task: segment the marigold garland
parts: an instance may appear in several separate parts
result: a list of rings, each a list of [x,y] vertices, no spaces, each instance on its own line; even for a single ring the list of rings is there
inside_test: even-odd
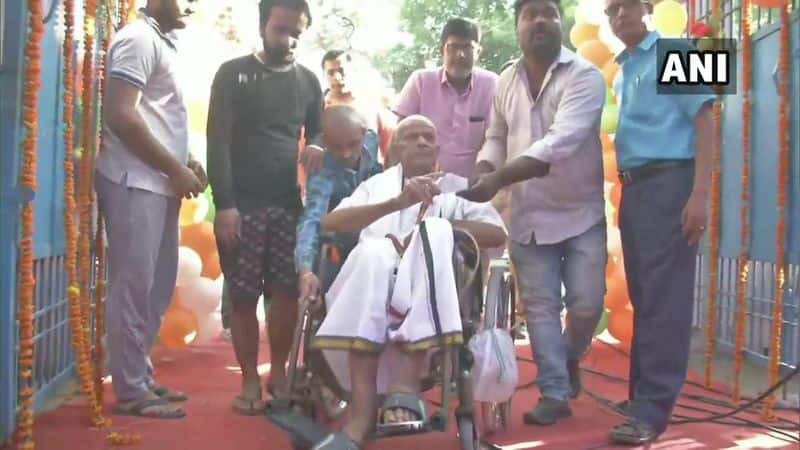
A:
[[[716,333],[719,260],[720,196],[721,187],[720,178],[721,146],[722,130],[721,109],[722,105],[718,94],[713,106],[713,123],[714,129],[712,151],[711,178],[711,199],[709,223],[709,243],[708,266],[709,279],[706,327],[705,374],[705,386],[710,387],[713,381],[713,359],[716,348]],[[712,22],[716,23],[716,19],[720,14],[720,0],[712,0],[711,10]],[[714,37],[720,38],[720,29],[716,26]]]
[[[94,313],[95,317],[94,344],[95,387],[98,400],[102,405],[103,399],[103,381],[105,373],[105,359],[103,341],[105,334],[105,295],[106,275],[105,270],[106,264],[105,260],[104,225],[102,216],[98,209],[97,224],[94,246],[97,258],[96,273],[95,304]],[[105,7],[105,15],[106,23],[102,46],[102,52],[98,57],[99,62],[97,72],[99,85],[97,103],[100,111],[98,115],[102,118],[102,106],[105,89],[105,75],[106,60],[110,44],[110,35],[112,31],[111,20],[111,12]],[[103,134],[101,129],[98,133],[99,150],[103,145]]]
[[[70,321],[78,375],[82,390],[89,402],[91,422],[94,427],[105,427],[110,422],[102,416],[102,405],[97,396],[90,342],[90,273],[92,265],[90,252],[87,244],[91,210],[86,204],[87,191],[91,202],[90,168],[86,168],[86,163],[91,162],[92,146],[91,124],[93,119],[91,100],[92,83],[91,74],[93,51],[93,22],[97,3],[87,2],[84,21],[85,47],[84,51],[82,93],[82,136],[83,146],[78,187],[78,201],[74,191],[74,151],[71,136],[67,146],[65,164],[65,225],[67,237],[67,250],[66,263],[69,280],[68,297],[70,301]],[[72,0],[65,0],[65,19],[69,21],[70,36],[74,24],[73,11],[74,5]],[[65,39],[65,58],[72,60],[72,39]],[[70,68],[69,81],[65,81],[65,91],[71,91],[73,75]],[[75,228],[74,218],[76,210],[80,213],[79,229]],[[72,112],[69,116],[64,118],[71,123]]]
[[[747,289],[749,277],[750,210],[751,132],[752,127],[751,116],[752,64],[751,7],[751,0],[743,0],[742,9],[742,92],[743,99],[742,112],[742,173],[740,219],[741,228],[740,235],[740,252],[738,260],[739,273],[736,294],[736,319],[734,349],[734,378],[733,401],[737,404],[741,399],[741,375],[744,358],[745,336],[747,321]]]
[[[22,450],[33,450],[35,446],[33,431],[34,423],[33,405],[34,401],[33,365],[34,357],[35,308],[34,293],[35,288],[33,239],[34,235],[34,212],[32,199],[27,199],[22,206],[22,224],[18,271],[18,324],[19,342],[18,365],[18,397],[17,426],[14,439]],[[28,0],[29,33],[25,49],[26,64],[25,69],[22,119],[25,132],[23,143],[22,167],[19,183],[22,189],[36,191],[37,163],[38,115],[39,96],[41,84],[41,44],[44,33],[43,12],[40,0]]]
[[[791,148],[790,107],[789,103],[790,93],[789,85],[791,49],[789,8],[791,4],[790,0],[786,0],[781,12],[780,48],[779,69],[779,95],[780,99],[778,121],[779,126],[778,135],[779,142],[778,165],[777,206],[778,213],[776,231],[776,250],[774,296],[771,343],[769,355],[769,385],[775,385],[779,379],[779,367],[782,350],[783,315],[786,274],[786,251],[785,253],[787,203],[789,192],[789,170],[791,162]],[[777,399],[774,393],[767,398],[763,408],[762,415],[765,420],[775,420],[774,407]]]

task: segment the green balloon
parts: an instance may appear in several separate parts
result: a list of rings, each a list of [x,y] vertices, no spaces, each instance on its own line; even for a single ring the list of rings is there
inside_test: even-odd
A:
[[[605,132],[609,134],[613,134],[616,132],[618,124],[619,108],[615,105],[606,105],[603,110],[602,114],[601,123],[601,129]]]
[[[615,105],[614,93],[613,92],[611,88],[607,88],[605,104],[608,105]]]
[[[608,316],[608,310],[604,309],[600,319],[596,327],[594,334],[594,336],[596,336],[602,333],[607,329],[609,317]]]
[[[213,223],[215,219],[215,207],[213,199],[213,196],[210,185],[209,185],[203,195],[205,196],[208,202],[209,207],[208,212],[204,220]]]

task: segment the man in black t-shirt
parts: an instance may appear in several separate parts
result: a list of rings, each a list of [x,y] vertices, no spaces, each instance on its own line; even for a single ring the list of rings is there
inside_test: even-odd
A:
[[[308,147],[318,146],[321,128],[322,96],[319,81],[311,71],[295,62],[294,54],[300,34],[312,23],[309,7],[306,0],[262,0],[260,4],[260,28],[264,47],[262,51],[226,62],[219,69],[212,87],[207,134],[208,142],[208,170],[216,208],[215,233],[233,309],[230,320],[234,349],[243,374],[242,392],[234,401],[234,409],[243,414],[259,414],[264,407],[260,379],[257,370],[259,327],[256,312],[258,297],[268,291],[272,302],[268,319],[268,331],[271,350],[271,368],[267,390],[274,396],[283,394],[286,386],[285,366],[292,342],[294,325],[297,319],[297,276],[293,261],[297,222],[302,210],[297,174],[299,140],[303,129]]]

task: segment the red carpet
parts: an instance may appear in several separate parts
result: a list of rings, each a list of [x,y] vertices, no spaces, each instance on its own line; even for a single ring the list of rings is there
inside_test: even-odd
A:
[[[185,406],[188,418],[178,421],[168,421],[111,416],[113,423],[111,430],[92,430],[87,427],[87,410],[83,401],[68,402],[57,410],[40,416],[36,424],[37,450],[69,449],[88,450],[112,448],[105,438],[110,431],[141,434],[142,441],[132,448],[151,450],[181,449],[206,450],[230,449],[245,450],[290,449],[287,436],[262,417],[242,417],[231,411],[230,404],[239,386],[239,377],[230,343],[219,341],[209,345],[177,352],[156,355],[159,382],[186,392],[191,397]],[[517,450],[534,448],[575,450],[584,449],[613,449],[606,442],[607,432],[620,418],[585,393],[572,404],[574,417],[551,427],[533,427],[522,424],[521,413],[532,406],[538,397],[538,392],[531,387],[517,392],[514,398],[512,423],[508,430],[485,438],[505,450]],[[672,426],[651,449],[798,448],[796,443],[792,443],[763,429],[702,423]],[[368,448],[380,450],[426,449],[455,450],[460,448],[453,430],[448,433],[436,433],[379,441]],[[597,343],[583,365],[617,376],[626,376],[627,358],[604,344]],[[588,373],[583,377],[588,390],[616,401],[625,398],[626,384]],[[521,385],[533,381],[535,369],[531,363],[521,362]],[[701,417],[708,414],[680,406],[674,413],[688,416]],[[681,404],[699,406],[712,411],[715,407],[682,399]],[[105,410],[110,411],[112,395],[107,384]],[[688,386],[686,392],[709,395],[708,391]],[[529,357],[529,349],[520,346],[520,356]],[[757,414],[743,414],[746,419],[759,421]],[[795,414],[786,419],[799,421]]]

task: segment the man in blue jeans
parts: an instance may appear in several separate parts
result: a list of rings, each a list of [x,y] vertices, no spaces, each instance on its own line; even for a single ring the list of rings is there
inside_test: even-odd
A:
[[[522,417],[527,424],[549,425],[571,415],[568,399],[577,397],[581,389],[579,363],[589,346],[603,307],[607,253],[603,182],[602,151],[599,136],[599,125],[605,97],[605,83],[598,69],[561,45],[561,6],[558,0],[517,0],[514,4],[518,41],[524,56],[501,73],[484,145],[478,157],[478,177],[462,196],[475,201],[489,201],[501,188],[511,186],[510,255],[517,269],[521,297],[526,306],[528,330],[538,371],[537,383],[542,396],[537,406]],[[565,303],[568,311],[568,327],[562,331],[561,313]],[[562,298],[562,283],[567,294]]]

